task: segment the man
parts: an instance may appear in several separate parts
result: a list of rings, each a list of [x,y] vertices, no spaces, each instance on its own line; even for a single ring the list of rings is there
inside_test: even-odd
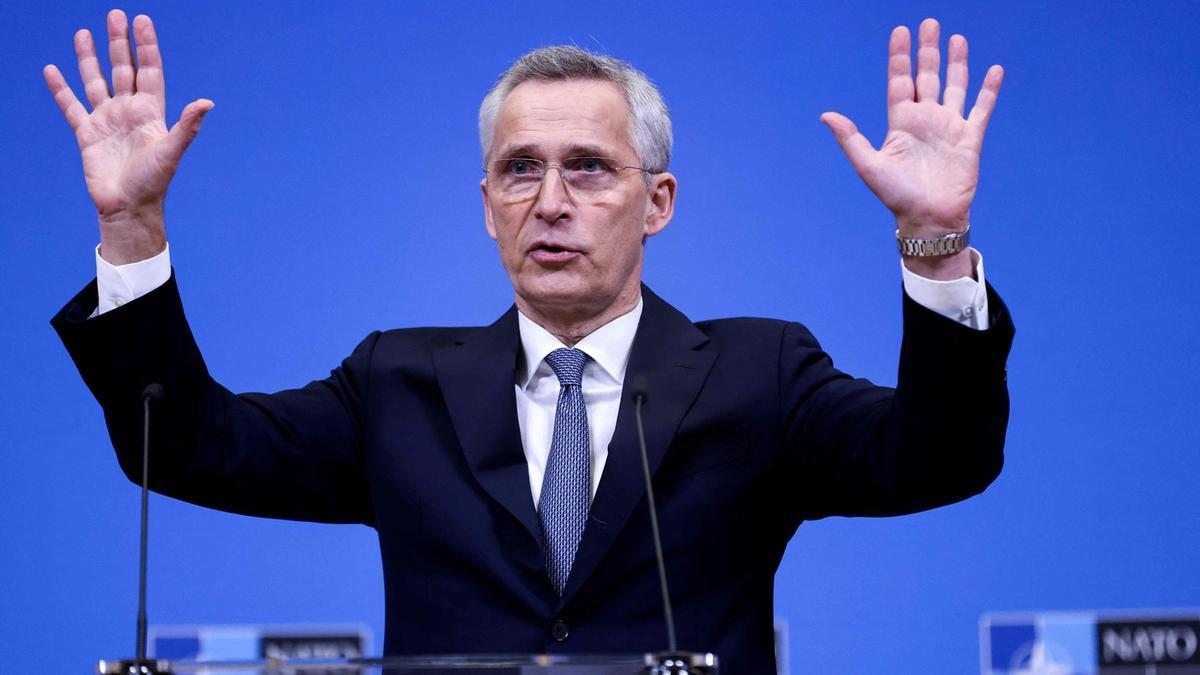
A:
[[[803,520],[831,515],[893,515],[949,504],[982,491],[1000,471],[1008,405],[1004,366],[1013,330],[1003,303],[984,284],[981,259],[965,244],[983,134],[1001,82],[1001,70],[990,69],[969,118],[962,118],[967,83],[965,39],[951,37],[944,100],[939,104],[939,27],[932,19],[921,24],[916,81],[910,72],[908,31],[896,28],[889,47],[889,138],[877,152],[841,114],[822,115],[864,181],[896,215],[904,264],[904,337],[895,391],[840,374],[803,326],[764,318],[691,322],[640,283],[644,240],[665,229],[673,214],[677,180],[666,171],[671,149],[670,121],[660,95],[644,76],[620,61],[563,46],[537,50],[516,61],[486,97],[480,111],[485,221],[515,291],[515,306],[486,328],[396,330],[372,334],[325,380],[273,395],[230,393],[210,378],[187,326],[167,256],[162,206],[167,186],[211,102],[193,101],[170,131],[165,127],[162,68],[153,26],[145,15],[134,19],[139,65],[134,68],[126,17],[114,10],[107,23],[113,69],[110,93],[86,30],[75,35],[79,63],[92,113],[87,112],[52,65],[44,76],[79,140],[88,188],[99,213],[98,277],[52,320],[101,405],[122,466],[132,478],[140,475],[141,390],[156,381],[167,391],[155,429],[154,489],[198,504],[262,516],[371,524],[379,533],[386,583],[387,653],[504,652],[634,652],[661,649],[665,642],[632,403],[634,384],[645,393],[646,434],[681,648],[716,652],[729,673],[773,673],[772,626],[773,576],[788,541]]]

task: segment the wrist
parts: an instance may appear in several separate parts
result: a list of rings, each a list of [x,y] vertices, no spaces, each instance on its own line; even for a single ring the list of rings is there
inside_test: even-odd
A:
[[[919,257],[915,256],[902,256],[902,262],[909,271],[924,278],[939,281],[950,281],[963,278],[970,278],[975,279],[975,261],[971,249],[966,249],[956,253],[944,256]]]
[[[967,230],[969,226],[969,218],[966,214],[960,218],[947,218],[947,219],[927,217],[898,216],[896,218],[896,224],[899,235],[906,238],[929,239]]]
[[[99,214],[100,243],[100,254],[104,260],[114,265],[120,265],[148,259],[162,252],[166,246],[165,225],[162,204],[151,204],[123,210]]]

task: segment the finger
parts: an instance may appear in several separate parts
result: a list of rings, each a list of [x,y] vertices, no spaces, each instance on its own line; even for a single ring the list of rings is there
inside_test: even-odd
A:
[[[948,60],[946,74],[946,86],[943,96],[943,104],[961,116],[964,109],[968,79],[968,67],[967,63],[968,47],[966,39],[960,35],[954,35],[949,39],[948,50]]]
[[[1003,67],[994,64],[988,71],[986,75],[975,104],[969,114],[968,122],[976,126],[981,137],[984,133],[994,109],[1003,79],[1004,74]]]
[[[940,60],[939,42],[940,36],[940,27],[937,21],[931,18],[926,18],[919,27],[918,40],[916,86],[916,100],[937,102],[940,88],[939,74]]]
[[[137,57],[136,92],[152,94],[165,111],[165,88],[161,57],[155,29],[149,17],[145,15],[139,15],[134,18],[133,24]]]
[[[825,112],[820,118],[832,131],[836,140],[857,172],[862,174],[870,162],[876,151],[867,139],[857,129],[856,125],[848,118],[836,112]]]
[[[107,19],[107,27],[109,42],[109,55],[112,68],[113,95],[131,94],[135,93],[135,73],[129,35],[128,21],[126,15],[120,10],[115,9],[109,12]]]
[[[170,130],[164,144],[165,158],[173,164],[177,164],[186,150],[198,133],[204,116],[213,108],[214,104],[210,99],[199,99],[187,105],[182,112],[179,120]]]
[[[914,86],[912,78],[910,53],[911,45],[911,36],[906,26],[895,27],[891,35],[889,43],[888,74],[888,102],[889,108],[899,103],[914,101]]]
[[[67,84],[64,77],[56,66],[48,65],[44,68],[43,73],[47,86],[71,127],[74,131],[89,115],[84,107]]]
[[[75,35],[74,42],[78,65],[86,96],[93,109],[109,99],[109,93],[108,84],[103,75],[90,31],[81,28]]]

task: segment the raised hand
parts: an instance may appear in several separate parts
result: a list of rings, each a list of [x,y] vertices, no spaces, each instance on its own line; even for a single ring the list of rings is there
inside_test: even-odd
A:
[[[978,180],[980,154],[984,136],[1003,78],[1003,69],[996,64],[988,70],[970,115],[963,117],[968,82],[967,41],[959,34],[949,39],[945,89],[939,104],[940,82],[939,22],[927,18],[919,28],[916,78],[914,83],[911,67],[911,38],[907,27],[896,27],[890,37],[887,93],[889,130],[881,148],[877,151],[848,118],[832,111],[820,116],[829,127],[862,180],[894,214],[902,236],[926,238],[965,230]]]
[[[126,14],[114,9],[106,17],[112,75],[112,94],[101,70],[92,35],[85,29],[75,34],[75,46],[80,74],[92,112],[88,113],[55,65],[46,66],[43,73],[48,87],[75,134],[80,149],[86,185],[99,213],[102,257],[115,265],[149,258],[162,250],[166,242],[162,208],[167,189],[185,151],[198,132],[204,115],[214,106],[212,100],[198,99],[185,107],[178,122],[168,131],[165,116],[165,91],[161,57],[153,24],[147,15],[138,15],[133,21],[137,53],[135,65]]]

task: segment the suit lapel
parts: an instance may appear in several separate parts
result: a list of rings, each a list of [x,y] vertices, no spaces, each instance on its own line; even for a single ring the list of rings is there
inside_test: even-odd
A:
[[[661,462],[683,417],[697,396],[717,356],[716,349],[699,349],[709,341],[686,317],[643,286],[644,307],[629,359],[617,421],[604,471],[591,507],[590,514],[559,608],[567,603],[591,574],[612,545],[634,509],[642,501],[645,489],[632,395],[635,382],[644,377],[647,395],[642,412],[650,468],[652,475]]]
[[[542,539],[540,525],[533,504],[526,460],[518,425],[514,389],[514,377],[519,350],[519,332],[517,324],[517,310],[513,307],[492,325],[461,340],[455,346],[434,350],[434,361],[437,377],[457,435],[473,475],[487,493],[515,517],[540,546]]]

